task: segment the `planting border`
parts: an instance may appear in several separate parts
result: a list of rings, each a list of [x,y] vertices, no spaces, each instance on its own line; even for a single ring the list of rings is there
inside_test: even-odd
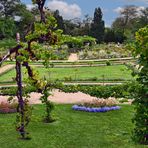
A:
[[[96,108],[92,107],[88,107],[76,105],[74,105],[73,104],[72,109],[78,111],[92,112],[106,112],[116,110],[118,110],[122,107],[118,106],[104,107],[94,107]]]

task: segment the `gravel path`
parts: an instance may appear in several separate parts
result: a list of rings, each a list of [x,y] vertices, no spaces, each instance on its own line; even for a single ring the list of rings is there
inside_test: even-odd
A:
[[[13,65],[11,64],[7,64],[9,65],[6,65],[0,68],[0,74],[4,73],[6,71],[14,68],[15,67],[14,63]]]
[[[52,92],[52,96],[49,96],[48,99],[55,103],[62,104],[73,104],[82,102],[87,101],[91,101],[96,98],[94,97],[92,97],[81,92],[75,93],[67,93],[61,92],[57,90],[55,90]],[[29,100],[30,104],[39,104],[42,102],[38,99],[41,97],[41,94],[37,93],[31,93],[30,96]],[[0,103],[3,102],[7,102],[7,100],[9,96],[0,96]],[[16,100],[16,97],[15,98]]]
[[[89,95],[85,94],[81,92],[73,93],[67,93],[61,92],[57,90],[55,90],[52,92],[52,96],[49,96],[48,99],[53,102],[57,104],[76,104],[86,102],[90,102],[94,99],[96,99],[96,97],[93,97]],[[41,96],[41,94],[37,93],[31,93],[30,96],[29,100],[30,104],[41,104],[41,101],[39,99]],[[0,103],[3,102],[7,102],[7,100],[9,96],[0,96]],[[124,104],[131,104],[133,100],[131,99],[129,99],[128,102],[121,103]],[[125,98],[122,98],[119,100],[123,99]],[[16,96],[15,99],[17,100]]]
[[[70,62],[78,61],[78,55],[75,53],[71,53],[68,59],[69,63]]]

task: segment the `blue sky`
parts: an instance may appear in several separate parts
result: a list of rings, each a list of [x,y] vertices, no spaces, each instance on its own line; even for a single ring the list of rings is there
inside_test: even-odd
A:
[[[71,19],[76,17],[81,18],[85,17],[84,16],[84,15],[89,14],[89,16],[93,17],[94,9],[98,7],[100,7],[102,10],[103,14],[103,18],[105,21],[106,26],[110,26],[115,19],[119,14],[118,12],[126,5],[135,5],[141,7],[148,7],[148,0],[45,0],[47,1],[46,4],[51,10],[59,9],[60,13],[66,19]],[[30,7],[32,6],[27,4],[31,4],[31,0],[20,0],[24,3],[28,5],[28,7]]]

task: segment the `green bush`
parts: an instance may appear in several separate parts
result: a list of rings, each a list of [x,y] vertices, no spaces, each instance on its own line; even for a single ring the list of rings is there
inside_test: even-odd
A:
[[[133,134],[133,139],[137,142],[148,145],[148,25],[145,27],[140,29],[136,34],[136,41],[133,47],[135,49],[134,52],[136,56],[137,54],[139,58],[138,63],[141,68],[141,70],[139,70],[137,81],[142,87],[139,90],[136,98],[134,102],[136,111],[133,121],[135,124],[135,126]]]
[[[72,93],[77,92],[79,91],[94,97],[101,98],[107,98],[111,97],[120,98],[125,98],[134,99],[136,96],[136,92],[137,94],[140,89],[142,87],[135,82],[130,82],[128,83],[123,84],[119,85],[109,86],[104,86],[92,85],[94,86],[75,85],[64,86],[61,88],[60,89],[65,92],[70,92]],[[133,96],[133,92],[135,92],[134,94]]]
[[[79,92],[79,91],[94,97],[101,98],[110,98],[108,97],[123,98],[134,99],[137,95],[141,88],[141,84],[140,86],[137,82],[128,82],[130,83],[126,83],[119,85],[110,86],[92,85],[64,85],[56,88],[59,89],[64,92],[68,93],[72,93]],[[16,87],[12,87],[10,88],[1,88],[0,93],[3,95],[15,95],[16,93]],[[28,90],[26,89],[27,92],[31,89],[33,91],[34,88],[27,88],[30,89]]]
[[[109,66],[111,66],[111,62],[110,61],[106,61],[106,65]]]

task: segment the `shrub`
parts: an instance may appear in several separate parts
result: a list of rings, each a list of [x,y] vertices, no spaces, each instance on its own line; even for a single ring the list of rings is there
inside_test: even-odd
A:
[[[120,103],[128,102],[128,99],[124,98],[124,99],[119,100]]]
[[[136,34],[136,41],[134,46],[133,46],[135,54],[135,55],[139,57],[138,62],[140,68],[141,68],[138,74],[138,78],[137,79],[138,83],[142,86],[140,90],[139,90],[136,98],[134,102],[136,111],[133,121],[135,123],[135,127],[133,133],[133,139],[137,142],[141,143],[142,144],[148,145],[148,25],[145,27],[140,29]]]
[[[64,77],[64,81],[72,81],[72,77],[70,76],[66,76],[68,77]]]
[[[141,85],[140,85],[136,82],[130,82],[126,83],[120,85],[108,86],[92,85],[94,86],[90,85],[86,85],[88,86],[83,85],[79,85],[63,86],[59,88],[59,89],[65,92],[73,92],[71,93],[77,92],[79,91],[94,97],[101,98],[110,98],[108,97],[123,98],[134,99],[140,90],[141,89]]]
[[[111,62],[110,61],[106,61],[106,65],[109,66],[111,66]]]
[[[117,103],[118,103],[116,99],[112,98],[107,98],[109,99],[95,99],[89,102],[84,102],[80,104],[80,106],[91,107],[105,107],[105,106],[109,107],[117,105]]]

